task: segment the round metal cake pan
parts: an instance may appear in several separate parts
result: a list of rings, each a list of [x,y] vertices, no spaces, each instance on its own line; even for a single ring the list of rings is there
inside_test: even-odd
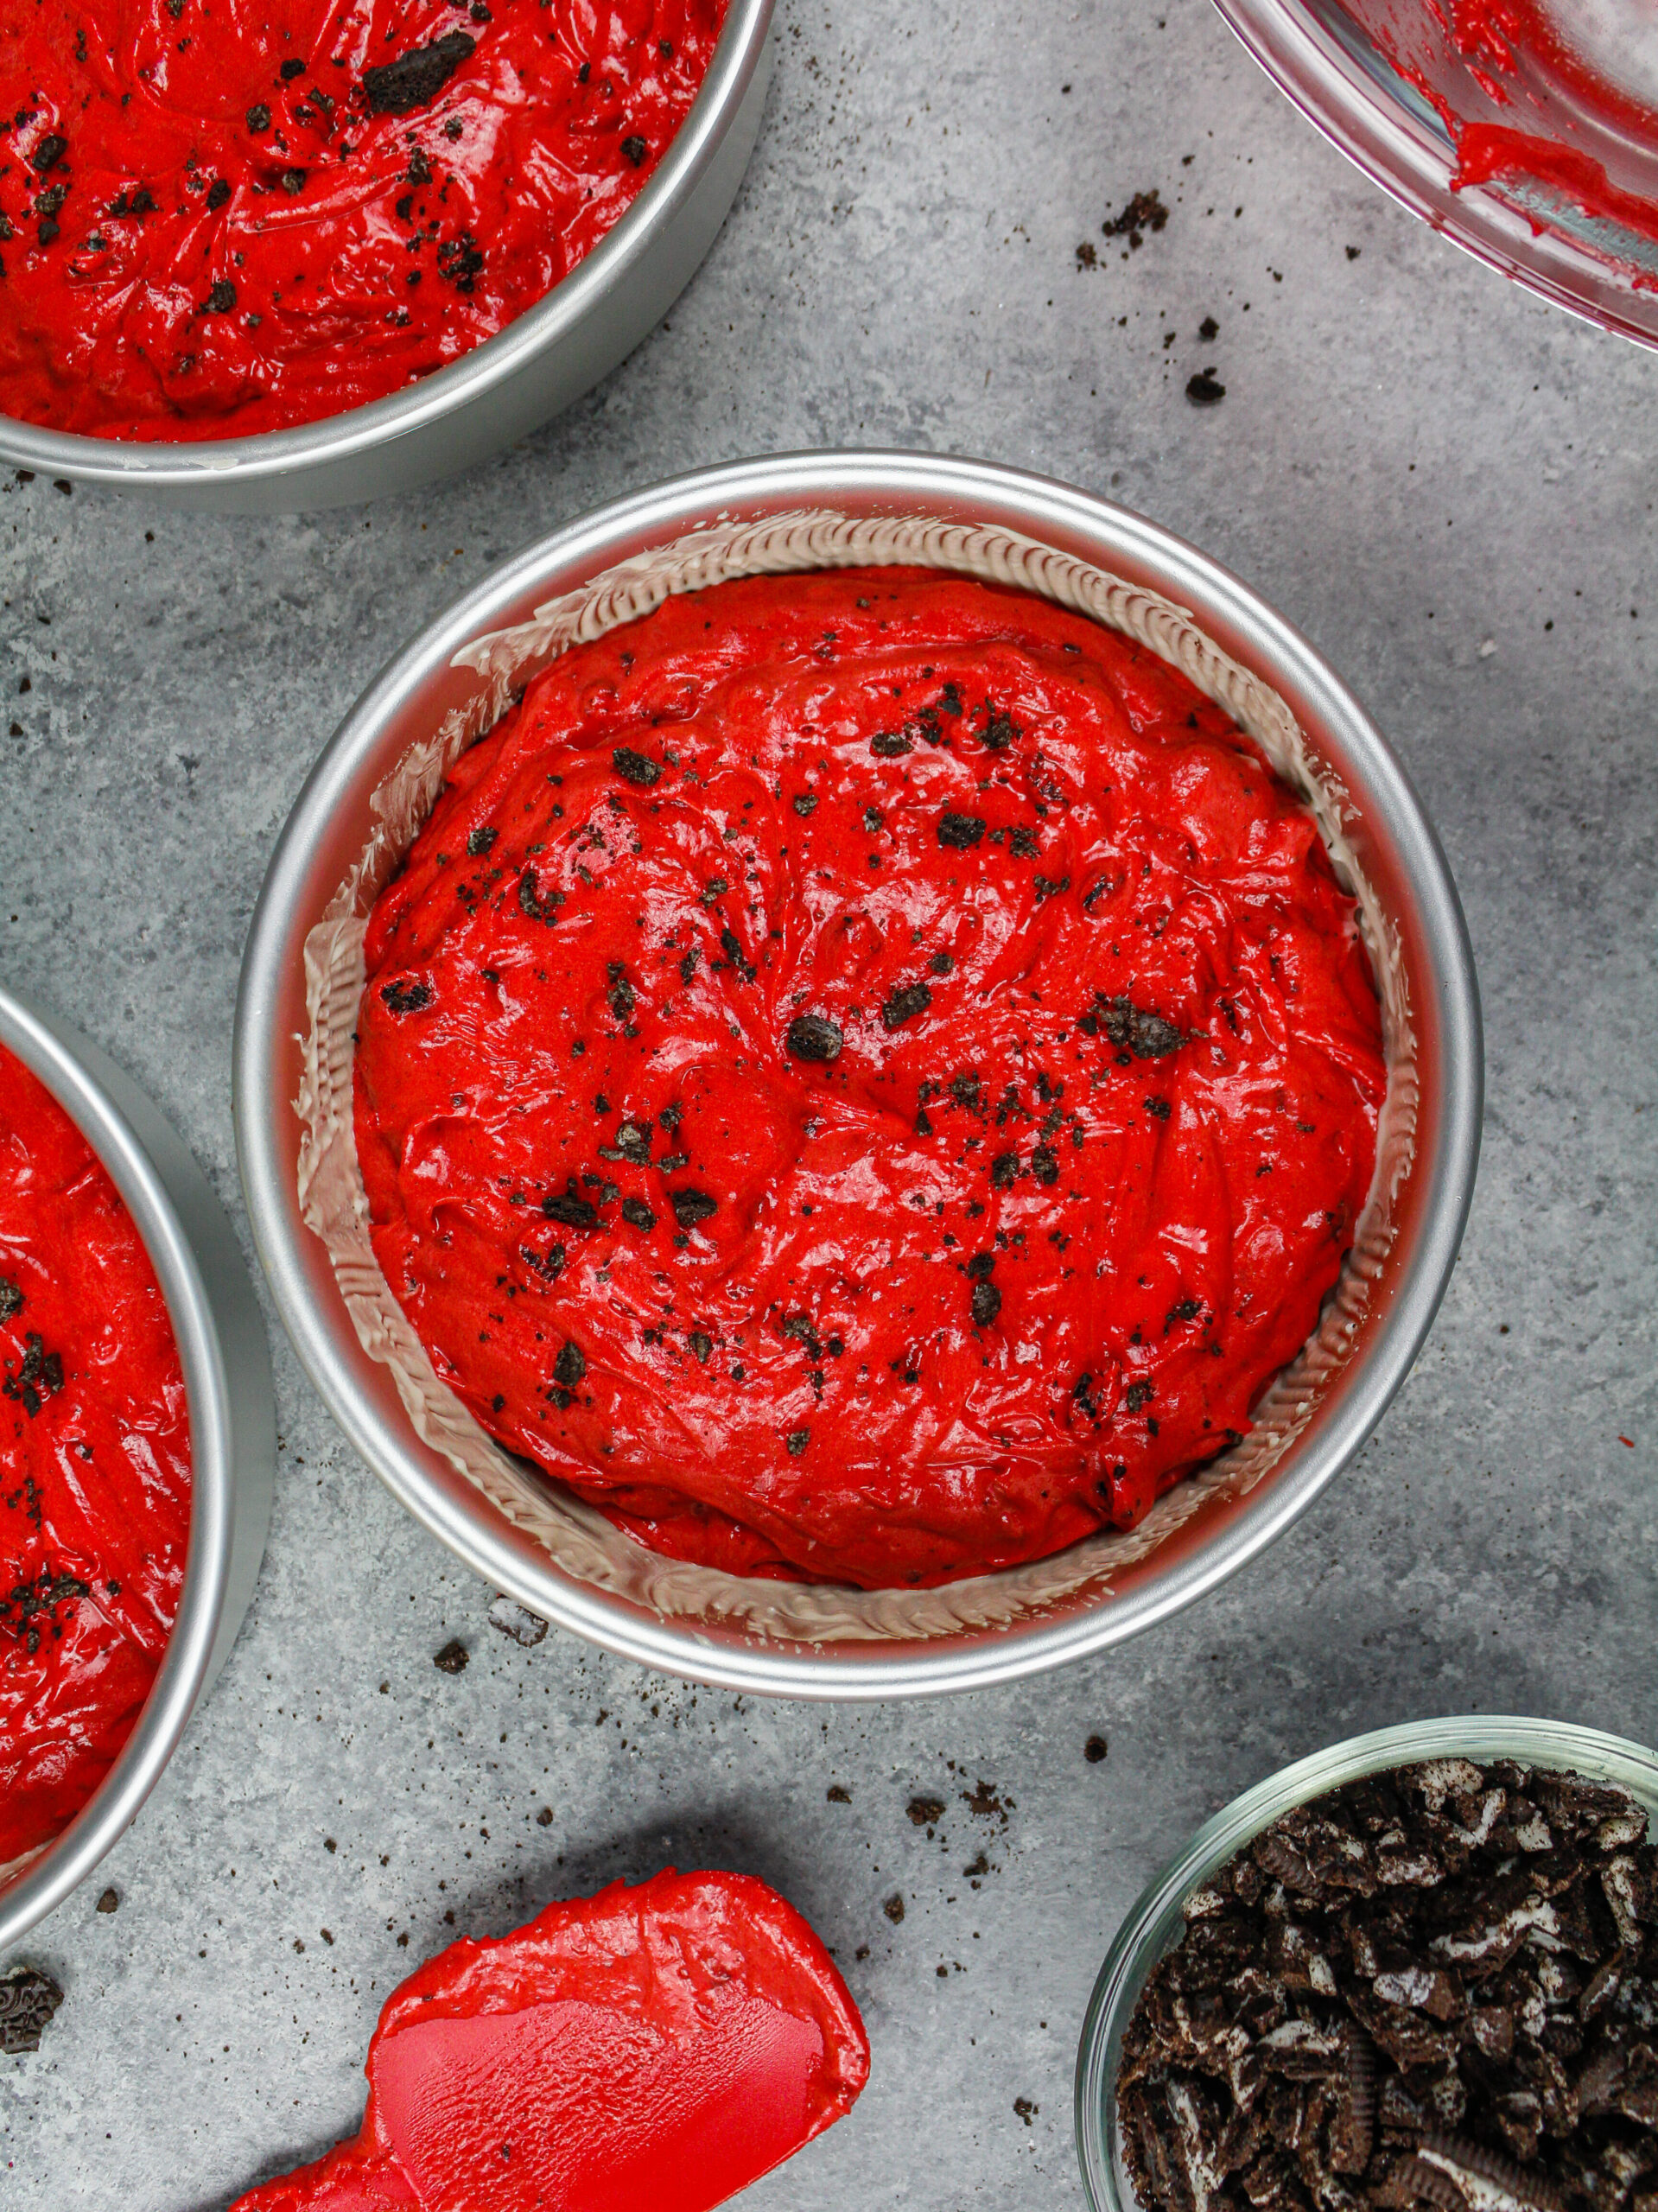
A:
[[[1123,2037],[1150,1973],[1183,1936],[1185,1901],[1273,1822],[1294,1808],[1369,1774],[1439,1758],[1463,1757],[1477,1762],[1512,1760],[1537,1768],[1565,1770],[1626,1789],[1658,1820],[1658,1755],[1634,1742],[1572,1725],[1521,1716],[1452,1716],[1399,1725],[1346,1740],[1287,1766],[1223,1807],[1142,1892],[1114,1938],[1090,1999],[1080,2040],[1075,2091],[1076,2139],[1090,2212],[1144,2212],[1121,2158],[1115,2094]]]
[[[70,1116],[108,1173],[135,1222],[158,1278],[180,1351],[189,1412],[193,1490],[189,1547],[179,1609],[163,1661],[132,1732],[99,1788],[68,1826],[0,1887],[0,1955],[89,1876],[130,1824],[157,1782],[237,1637],[257,1583],[270,1512],[275,1462],[275,1408],[268,1341],[245,1262],[228,1218],[187,1147],[148,1098],[105,1054],[64,1023],[0,988],[0,1044],[29,1067]]]
[[[1158,526],[1087,493],[994,466],[919,454],[827,452],[741,462],[682,478],[603,508],[531,547],[470,592],[389,664],[341,725],[304,785],[270,863],[246,948],[237,1017],[233,1077],[238,1151],[256,1243],[301,1359],[357,1449],[410,1512],[487,1580],[540,1615],[639,1662],[739,1689],[821,1698],[870,1699],[969,1688],[1020,1676],[1109,1647],[1192,1601],[1244,1564],[1302,1513],[1361,1446],[1410,1370],[1450,1277],[1474,1184],[1482,1097],[1481,1029],[1474,968],[1457,895],[1434,833],[1399,765],[1364,711],[1308,643],[1236,577]],[[1344,787],[1352,832],[1397,942],[1413,1008],[1418,1103],[1415,1154],[1396,1209],[1396,1233],[1354,1349],[1280,1464],[1248,1495],[1206,1502],[1149,1556],[1035,1615],[948,1633],[833,1642],[761,1636],[727,1618],[673,1617],[565,1573],[445,1457],[417,1437],[391,1378],[359,1343],[323,1244],[303,1220],[298,1187],[302,1039],[308,1027],[305,942],[372,834],[376,786],[452,710],[478,701],[486,679],[456,654],[615,566],[708,527],[759,526],[823,510],[845,518],[923,518],[944,529],[1004,530],[1177,601],[1204,637],[1278,690],[1312,749]],[[997,1575],[971,1586],[994,1599]]]
[[[1458,149],[1440,114],[1353,20],[1339,0],[1215,0],[1217,10],[1241,42],[1295,106],[1369,178],[1436,231],[1496,271],[1566,310],[1644,345],[1658,346],[1658,243],[1590,215],[1539,188],[1506,198],[1483,188],[1458,189]],[[1528,107],[1526,129],[1544,127]]]
[[[316,511],[408,490],[463,469],[524,435],[575,402],[622,360],[665,315],[708,251],[734,198],[756,142],[771,73],[773,0],[733,0],[709,71],[686,120],[638,199],[591,253],[537,304],[468,354],[391,397],[307,425],[237,439],[169,443],[112,440],[62,433],[0,415],[0,459],[47,475],[146,494],[165,506],[232,513]]]

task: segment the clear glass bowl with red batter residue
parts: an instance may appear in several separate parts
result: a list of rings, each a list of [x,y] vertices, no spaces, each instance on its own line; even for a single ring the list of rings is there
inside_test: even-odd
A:
[[[1091,494],[1001,467],[919,454],[829,452],[738,463],[680,479],[578,519],[489,577],[394,658],[323,752],[274,854],[245,957],[233,1068],[240,1161],[257,1244],[299,1355],[353,1442],[407,1509],[483,1576],[534,1612],[643,1663],[740,1689],[846,1700],[927,1694],[1013,1678],[1102,1649],[1191,1602],[1273,1541],[1351,1460],[1410,1369],[1450,1275],[1472,1189],[1482,1089],[1479,1005],[1466,932],[1443,855],[1403,772],[1362,709],[1311,647],[1241,582],[1167,533]],[[734,1573],[653,1551],[492,1440],[414,1346],[367,1239],[351,1102],[365,918],[453,763],[562,646],[643,613],[668,594],[738,576],[862,565],[924,565],[1010,583],[1085,613],[1174,662],[1285,768],[1360,897],[1382,1000],[1388,1082],[1375,1174],[1343,1275],[1305,1347],[1254,1405],[1250,1436],[1172,1488],[1132,1530],[1102,1530],[1049,1556],[928,1587],[867,1589]]]
[[[1658,19],[1642,0],[1580,0],[1569,12],[1547,0],[1215,0],[1229,26],[1281,89],[1336,145],[1401,203],[1491,267],[1559,305],[1645,344],[1658,344]]]
[[[1076,2139],[1090,2212],[1143,2212],[1121,2152],[1115,2090],[1124,2035],[1153,1968],[1183,1939],[1185,1901],[1271,1824],[1292,1809],[1365,1776],[1440,1758],[1464,1758],[1477,1763],[1510,1760],[1537,1769],[1560,1770],[1623,1787],[1658,1819],[1658,1755],[1634,1742],[1580,1726],[1529,1717],[1452,1716],[1399,1725],[1340,1742],[1280,1770],[1220,1808],[1140,1893],[1114,1937],[1091,1995],[1080,2039],[1075,2089]]]

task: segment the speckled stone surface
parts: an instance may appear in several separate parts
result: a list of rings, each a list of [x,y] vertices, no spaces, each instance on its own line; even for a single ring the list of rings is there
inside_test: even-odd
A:
[[[755,2210],[1077,2207],[1070,2105],[1076,2035],[1094,1972],[1125,1906],[1202,1815],[1283,1762],[1357,1728],[1474,1707],[1551,1714],[1653,1738],[1655,1500],[1655,360],[1513,292],[1396,209],[1312,135],[1198,0],[1164,9],[783,0],[777,77],[758,156],[728,226],[670,322],[581,406],[529,443],[434,493],[312,519],[229,522],[174,517],[35,480],[0,493],[0,973],[85,1027],[163,1104],[239,1218],[228,1098],[230,1024],[239,953],[267,854],[316,747],[391,648],[501,556],[590,504],[690,465],[768,449],[849,442],[933,446],[1030,465],[1117,495],[1233,565],[1329,653],[1398,746],[1439,823],[1468,909],[1489,1023],[1489,1100],[1479,1188],[1459,1271],[1418,1370],[1358,1464],[1291,1535],[1210,1600],[1100,1662],[996,1694],[867,1713],[735,1701],[616,1664],[556,1633],[524,1651],[486,1624],[490,1595],[404,1517],[343,1443],[278,1336],[281,1467],[265,1572],[245,1635],[159,1791],[105,1868],[119,1910],[99,1915],[94,1880],[23,1947],[67,1992],[39,2055],[0,2062],[0,2203],[22,2212],[192,2212],[352,2130],[375,2012],[400,1974],[457,1931],[502,1932],[553,1896],[673,1860],[747,1867],[780,1885],[834,1946],[870,2025],[875,2070],[854,2117],[745,2199]],[[1172,213],[1126,259],[1101,222],[1152,186]],[[905,1815],[918,1790],[950,1808],[933,1839]],[[1185,380],[1212,365],[1226,397],[1199,410]],[[472,1656],[454,1677],[431,1661],[456,1636]]]

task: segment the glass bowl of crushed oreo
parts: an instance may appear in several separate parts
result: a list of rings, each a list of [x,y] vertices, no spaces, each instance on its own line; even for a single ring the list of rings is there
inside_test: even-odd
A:
[[[1658,1854],[1648,1823],[1658,1807],[1658,1757],[1636,1745],[1585,1729],[1528,1719],[1471,1717],[1411,1724],[1350,1740],[1289,1767],[1225,1807],[1145,1892],[1113,1943],[1090,2002],[1079,2051],[1076,2120],[1086,2194],[1101,2212],[1654,2212],[1658,2204]]]

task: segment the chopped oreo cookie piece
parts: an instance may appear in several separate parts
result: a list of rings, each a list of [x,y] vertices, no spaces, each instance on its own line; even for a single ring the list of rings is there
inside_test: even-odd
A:
[[[361,81],[365,105],[371,114],[408,114],[434,100],[457,68],[475,51],[476,40],[466,32],[450,31],[431,44],[414,49],[388,64],[364,70]]]
[[[982,818],[946,810],[941,816],[937,827],[938,842],[943,848],[969,850],[977,845],[984,836],[987,825]]]
[[[626,780],[638,787],[650,789],[658,781],[662,772],[661,765],[631,747],[619,747],[613,749],[612,757],[614,768]]]
[[[597,1226],[600,1217],[592,1203],[581,1198],[575,1189],[573,1177],[566,1193],[549,1193],[541,1200],[541,1211],[545,1217],[572,1229],[591,1229]]]
[[[927,983],[918,982],[897,988],[882,1006],[881,1018],[884,1027],[890,1033],[899,1028],[929,1008],[931,1003],[931,991]]]
[[[39,2050],[42,2035],[63,2001],[63,1990],[48,1974],[20,1963],[0,1971],[0,2054],[22,2056]]]

